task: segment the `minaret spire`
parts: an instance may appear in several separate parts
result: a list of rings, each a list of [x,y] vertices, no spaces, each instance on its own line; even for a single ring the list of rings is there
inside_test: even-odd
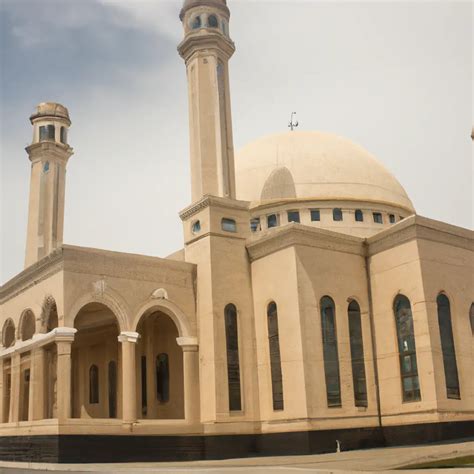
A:
[[[225,0],[186,0],[180,14],[185,36],[178,48],[179,53],[185,62],[187,69],[189,100],[190,148],[192,187],[192,197],[193,203],[206,194],[235,199],[235,176],[228,62],[235,50],[234,44],[229,36],[229,21],[230,13]]]
[[[50,253],[63,243],[64,204],[66,164],[73,152],[67,141],[67,133],[71,123],[68,111],[65,107],[56,103],[46,102],[38,105],[35,112],[30,118],[33,128],[33,143],[26,148],[31,164],[31,171],[29,205],[25,267],[29,266]]]

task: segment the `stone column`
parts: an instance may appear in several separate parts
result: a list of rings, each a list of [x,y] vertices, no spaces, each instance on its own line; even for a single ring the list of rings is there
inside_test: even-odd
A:
[[[3,422],[4,418],[4,400],[5,394],[4,390],[6,389],[4,383],[5,385],[4,378],[5,380],[4,369],[4,360],[0,358],[0,424]]]
[[[197,338],[191,337],[178,337],[176,340],[178,344],[183,349],[183,367],[184,389],[184,403],[185,419],[191,424],[200,422],[200,397],[199,374],[199,356]]]
[[[57,414],[58,420],[65,420],[72,417],[72,409],[71,404],[72,400],[71,387],[71,381],[72,377],[71,368],[71,347],[74,340],[74,336],[77,331],[75,328],[61,327],[55,328],[55,338],[57,349],[57,384],[56,388],[57,406]]]
[[[136,344],[139,337],[139,334],[135,332],[122,332],[118,337],[119,342],[122,344],[122,418],[124,423],[134,423],[137,419],[136,383],[136,363],[135,358]]]
[[[31,351],[30,385],[28,420],[31,421],[44,419],[45,415],[44,411],[45,405],[45,355],[43,346]]]
[[[9,422],[19,422],[20,397],[20,381],[21,371],[20,373],[21,355],[17,352],[13,352],[11,359],[11,382],[10,405]]]

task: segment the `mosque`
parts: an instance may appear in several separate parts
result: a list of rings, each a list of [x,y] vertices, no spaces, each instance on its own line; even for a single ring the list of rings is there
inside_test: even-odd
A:
[[[398,180],[363,147],[332,133],[291,131],[261,138],[245,146],[234,158],[228,61],[236,50],[228,32],[230,14],[226,0],[186,0],[180,14],[185,36],[177,49],[186,66],[188,82],[192,203],[180,212],[185,246],[165,259],[63,244],[66,165],[73,154],[67,135],[71,122],[67,108],[57,103],[41,103],[30,118],[34,137],[26,150],[31,163],[31,175],[25,269],[0,288],[0,460],[94,462],[204,459],[327,452],[377,446],[429,442],[474,434],[474,340],[473,231],[419,216]]]

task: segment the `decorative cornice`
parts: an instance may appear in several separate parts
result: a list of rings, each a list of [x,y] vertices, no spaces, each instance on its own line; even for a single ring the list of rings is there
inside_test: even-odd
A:
[[[0,287],[0,303],[3,303],[29,288],[48,278],[63,269],[63,250],[61,246],[50,253],[24,270]]]
[[[251,262],[283,249],[294,246],[303,246],[319,248],[358,255],[365,256],[366,251],[363,238],[356,237],[323,229],[315,228],[295,223],[290,224],[277,228],[270,229],[264,232],[257,238],[253,237],[247,241],[247,248]]]
[[[383,251],[387,250],[412,240],[427,240],[465,249],[470,251],[474,251],[474,233],[473,231],[417,215],[413,215],[382,231],[377,234],[366,239],[368,250],[368,255],[371,256]]]
[[[35,143],[25,148],[29,156],[30,161],[33,162],[39,161],[45,158],[45,157],[50,158],[54,157],[63,162],[66,163],[73,154],[74,153],[73,148],[66,144],[59,143],[54,141],[40,141],[42,142]]]
[[[181,211],[180,211],[179,215],[182,221],[184,221],[196,214],[202,210],[208,207],[219,207],[227,209],[244,210],[248,210],[249,202],[236,200],[220,197],[210,195],[206,195],[199,200],[193,203]]]
[[[38,333],[33,336],[33,338],[25,341],[17,340],[14,346],[1,350],[0,351],[0,359],[10,358],[15,354],[20,354],[34,350],[54,342],[73,342],[77,329],[68,327],[58,327],[47,333]]]
[[[189,33],[178,46],[178,51],[180,55],[185,61],[186,64],[193,58],[194,54],[204,51],[215,51],[218,56],[220,52],[227,60],[235,53],[235,45],[231,40],[220,33],[211,30],[203,29],[193,33]]]

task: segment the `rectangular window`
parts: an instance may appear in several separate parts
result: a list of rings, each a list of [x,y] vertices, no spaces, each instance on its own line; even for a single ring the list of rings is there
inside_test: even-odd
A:
[[[288,214],[288,222],[291,222],[300,223],[300,216],[299,211],[288,211],[287,216]]]
[[[61,127],[60,132],[60,139],[61,143],[66,144],[67,142],[67,129],[65,127]]]
[[[55,129],[54,125],[47,125],[45,126],[40,126],[39,129],[39,139],[40,141],[49,140],[55,140]]]
[[[311,217],[311,221],[320,221],[320,210],[318,209],[311,209],[310,211]]]
[[[229,232],[237,232],[237,225],[235,220],[233,219],[227,218],[223,218],[221,222],[222,230]]]
[[[260,218],[252,218],[250,222],[250,228],[252,232],[256,232],[261,230],[261,227]]]
[[[278,220],[279,222],[278,215],[276,214],[272,214],[268,216],[267,217],[267,226],[268,228],[272,228],[278,226],[279,224]]]
[[[146,356],[141,356],[141,399],[142,415],[146,415],[147,413],[147,363]]]
[[[355,221],[358,222],[363,222],[363,214],[362,210],[359,209],[355,211]]]
[[[374,222],[378,224],[383,224],[383,218],[381,213],[375,212],[374,211],[373,216]]]
[[[395,215],[391,214],[389,216],[389,222],[392,224],[396,223],[395,222]]]
[[[333,209],[333,220],[336,221],[342,221],[343,219],[343,214],[342,209],[338,208],[334,208],[336,209]]]

